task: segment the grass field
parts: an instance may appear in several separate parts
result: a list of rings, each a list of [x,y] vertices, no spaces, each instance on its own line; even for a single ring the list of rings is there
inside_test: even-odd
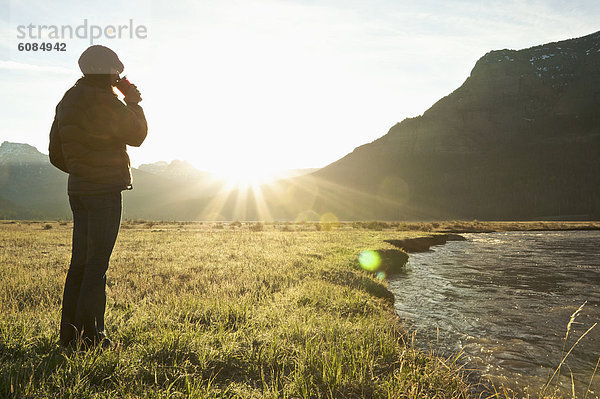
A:
[[[118,346],[113,350],[82,352],[64,350],[57,346],[62,290],[70,256],[71,223],[65,222],[1,222],[0,232],[0,397],[31,398],[101,398],[162,397],[326,398],[467,397],[467,388],[454,363],[415,350],[393,309],[393,299],[382,279],[361,269],[357,259],[362,250],[393,249],[383,239],[399,239],[424,234],[418,231],[398,231],[399,226],[387,225],[376,226],[344,225],[229,223],[161,223],[124,222],[109,268],[108,276],[107,331]]]

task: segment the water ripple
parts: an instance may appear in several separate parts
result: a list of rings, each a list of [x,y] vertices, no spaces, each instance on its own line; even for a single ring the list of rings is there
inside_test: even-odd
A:
[[[584,302],[588,301],[569,335],[567,350],[581,334],[595,322],[600,322],[600,231],[577,231],[572,232],[519,232],[476,234],[466,234],[467,241],[449,242],[431,252],[410,255],[407,272],[390,279],[390,288],[395,294],[397,312],[411,323],[418,332],[422,347],[429,348],[434,343],[442,353],[451,354],[463,350],[468,361],[498,383],[502,383],[523,394],[526,385],[532,393],[545,383],[559,363],[564,342],[565,330],[571,314]],[[573,373],[576,389],[583,397],[600,352],[600,326],[577,345],[567,362]],[[593,398],[600,392],[600,375],[592,381]],[[570,390],[570,378],[561,378],[562,384]]]

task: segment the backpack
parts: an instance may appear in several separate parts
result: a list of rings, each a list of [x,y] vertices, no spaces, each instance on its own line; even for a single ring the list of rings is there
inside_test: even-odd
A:
[[[62,149],[62,143],[60,138],[59,131],[56,120],[55,118],[52,125],[49,137],[49,159],[52,165],[65,172],[68,173],[63,154]]]

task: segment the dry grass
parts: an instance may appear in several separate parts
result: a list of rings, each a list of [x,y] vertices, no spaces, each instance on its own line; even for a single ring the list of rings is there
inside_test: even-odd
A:
[[[390,248],[383,240],[417,235],[389,229],[374,231],[344,225],[330,231],[317,231],[315,224],[246,224],[167,223],[137,221],[124,223],[112,258],[108,276],[107,326],[109,335],[119,345],[114,350],[80,353],[63,350],[56,346],[62,289],[70,255],[71,224],[63,222],[0,223],[0,397],[31,398],[235,397],[254,398],[420,398],[424,397],[457,398],[469,395],[456,364],[416,351],[402,328],[385,283],[359,268],[356,256],[364,249]]]

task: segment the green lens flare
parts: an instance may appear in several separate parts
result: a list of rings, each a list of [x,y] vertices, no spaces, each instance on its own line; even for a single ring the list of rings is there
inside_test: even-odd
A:
[[[368,271],[376,271],[379,267],[381,263],[381,258],[379,254],[375,251],[371,250],[362,251],[359,255],[358,260],[362,268]]]

